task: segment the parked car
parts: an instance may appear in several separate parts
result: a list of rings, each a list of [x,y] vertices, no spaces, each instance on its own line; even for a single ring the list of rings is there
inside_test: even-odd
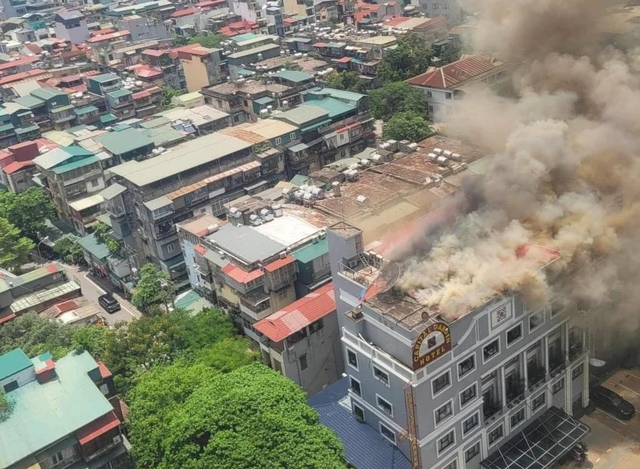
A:
[[[122,309],[119,303],[111,294],[107,293],[107,294],[100,296],[98,300],[100,305],[105,311],[109,313],[113,313]]]
[[[609,389],[602,386],[596,386],[591,390],[590,397],[591,401],[598,407],[619,418],[627,420],[632,418],[635,413],[635,409],[633,405],[624,399],[617,393]]]

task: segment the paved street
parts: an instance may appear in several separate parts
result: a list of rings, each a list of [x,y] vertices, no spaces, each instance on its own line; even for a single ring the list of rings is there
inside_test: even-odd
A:
[[[129,302],[120,296],[112,287],[107,280],[102,279],[98,279],[89,275],[88,269],[70,265],[63,264],[65,271],[80,284],[83,296],[98,306],[98,298],[109,290],[119,302],[122,308],[120,311],[110,314],[101,309],[103,316],[108,324],[112,325],[122,321],[129,322],[134,318],[141,318],[141,313]]]

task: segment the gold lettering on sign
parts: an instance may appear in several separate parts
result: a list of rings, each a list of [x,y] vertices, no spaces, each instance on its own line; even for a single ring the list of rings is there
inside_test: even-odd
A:
[[[413,386],[409,382],[405,388],[405,399],[408,422],[408,431],[410,443],[412,467],[414,469],[420,469],[421,467],[420,461],[419,446],[417,438],[417,428],[413,392]]]
[[[451,350],[451,338],[450,331],[447,325],[443,323],[436,323],[429,326],[421,332],[413,346],[413,369],[416,370],[423,367]],[[420,349],[426,338],[434,332],[442,335],[442,341],[434,348],[427,350],[427,352],[421,355]]]

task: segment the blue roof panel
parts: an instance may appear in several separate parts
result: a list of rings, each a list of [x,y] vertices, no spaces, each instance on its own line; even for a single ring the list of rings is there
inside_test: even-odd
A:
[[[357,469],[411,469],[411,463],[397,448],[386,440],[373,428],[365,423],[360,423],[345,409],[337,402],[348,393],[348,377],[344,377],[307,401],[319,414],[321,423],[336,432],[344,447],[346,461]]]

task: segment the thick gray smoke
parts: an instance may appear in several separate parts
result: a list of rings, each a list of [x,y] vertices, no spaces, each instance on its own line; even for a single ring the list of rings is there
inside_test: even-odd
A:
[[[491,51],[514,64],[513,84],[519,96],[517,100],[500,98],[489,91],[471,95],[456,104],[446,129],[493,151],[492,164],[480,186],[482,205],[471,213],[462,214],[449,230],[428,241],[428,247],[403,258],[403,273],[397,286],[412,292],[420,301],[447,317],[455,319],[500,292],[523,291],[528,300],[542,305],[557,296],[580,309],[615,307],[617,313],[635,312],[639,303],[640,257],[636,244],[640,226],[640,56],[638,49],[623,52],[602,44],[603,27],[608,17],[607,0],[482,0],[479,4],[481,26],[476,38],[479,50]],[[536,254],[522,255],[518,248],[531,242],[559,251],[561,257],[544,270],[539,268],[546,261]]]

